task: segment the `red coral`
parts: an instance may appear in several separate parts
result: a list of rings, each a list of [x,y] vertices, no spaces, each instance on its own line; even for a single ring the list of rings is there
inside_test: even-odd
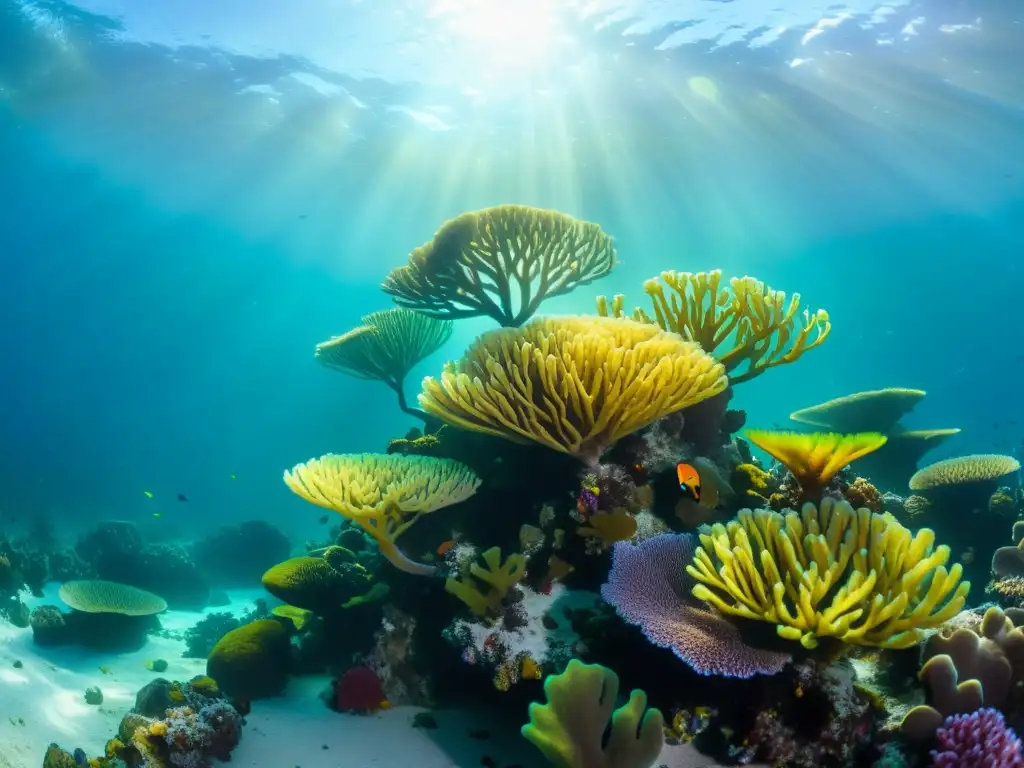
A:
[[[379,676],[372,670],[363,666],[357,666],[349,669],[338,679],[335,685],[335,706],[340,711],[367,714],[387,707],[382,685]]]

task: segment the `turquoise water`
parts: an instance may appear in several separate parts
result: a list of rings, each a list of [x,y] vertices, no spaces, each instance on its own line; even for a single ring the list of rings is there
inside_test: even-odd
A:
[[[313,345],[357,325],[361,315],[392,306],[379,283],[446,220],[462,212],[509,202],[551,208],[597,223],[614,237],[620,264],[610,276],[543,305],[544,313],[592,312],[594,296],[623,292],[630,306],[643,302],[642,282],[665,269],[749,274],[830,312],[833,336],[804,359],[742,386],[731,405],[747,410],[749,427],[784,425],[791,410],[860,390],[902,385],[929,391],[908,427],[961,427],[963,433],[928,458],[979,452],[1022,453],[1024,354],[1019,307],[1024,266],[1024,12],[997,0],[819,3],[625,1],[497,3],[483,0],[230,2],[0,0],[0,517],[15,532],[41,513],[70,537],[105,519],[129,520],[155,541],[254,518],[270,520],[296,542],[317,537],[320,511],[293,497],[280,481],[283,468],[327,452],[377,451],[418,423],[399,412],[387,387],[326,371],[313,360]],[[452,340],[408,376],[407,395],[493,323],[477,319],[457,322]]]

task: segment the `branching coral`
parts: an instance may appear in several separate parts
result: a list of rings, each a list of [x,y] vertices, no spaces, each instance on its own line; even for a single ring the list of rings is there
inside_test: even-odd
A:
[[[682,273],[667,271],[645,283],[644,290],[652,300],[654,317],[638,307],[633,313],[633,319],[653,324],[697,342],[710,354],[714,355],[724,364],[733,384],[748,381],[772,367],[792,362],[825,341],[831,330],[828,313],[823,310],[799,313],[800,295],[794,293],[787,304],[785,292],[774,290],[752,277],[732,278],[728,287],[722,286],[722,272],[717,270],[706,273]],[[605,316],[624,316],[624,296],[618,295],[609,303],[605,296],[597,299],[598,314]]]
[[[876,433],[861,433],[848,435],[828,433],[807,434],[788,432],[775,432],[752,430],[745,433],[749,440],[785,466],[800,485],[804,498],[813,500],[845,466],[881,447],[886,441],[886,436]]]
[[[502,601],[508,593],[522,578],[525,573],[526,561],[522,554],[516,553],[509,556],[502,564],[501,548],[494,547],[480,554],[484,567],[474,562],[470,567],[470,577],[454,578],[449,577],[445,584],[445,590],[461,599],[477,616],[487,616],[495,614],[500,608]],[[481,590],[476,581],[486,584],[486,590]]]
[[[650,768],[660,755],[663,745],[664,719],[659,710],[647,708],[647,698],[643,691],[634,690],[625,705],[615,710],[619,684],[618,677],[610,670],[599,665],[587,665],[574,658],[562,674],[548,676],[544,686],[547,702],[543,704],[533,703],[529,709],[530,722],[522,728],[523,736],[537,746],[549,761],[558,768]],[[610,718],[611,724],[607,745],[602,745],[602,738]]]
[[[408,309],[396,308],[368,314],[361,319],[362,325],[344,334],[317,345],[315,352],[317,360],[328,367],[358,378],[382,381],[396,393],[402,411],[425,420],[426,416],[422,411],[408,406],[404,391],[404,380],[415,365],[436,351],[451,337],[452,322],[438,320]]]
[[[382,554],[397,567],[409,573],[427,575],[434,573],[433,567],[411,561],[396,546],[397,537],[424,515],[474,496],[481,480],[464,465],[452,460],[410,455],[344,454],[329,454],[294,467],[284,473],[284,481],[292,491],[311,503],[335,511],[359,525],[376,540]]]
[[[534,442],[593,462],[614,442],[667,414],[702,401],[726,389],[725,370],[696,344],[648,325],[622,319],[575,317],[536,319],[521,329],[503,329],[485,333],[474,342],[460,363],[448,367],[439,379],[425,378],[420,403],[427,412],[455,426],[520,442]]]
[[[452,319],[488,315],[505,327],[516,327],[529,320],[546,298],[561,295],[608,274],[616,264],[613,241],[597,224],[581,221],[563,213],[517,205],[504,205],[463,214],[444,223],[431,241],[413,251],[406,265],[392,270],[381,287],[401,305],[437,318]]]
[[[725,614],[776,623],[779,635],[813,649],[820,637],[833,637],[850,644],[903,648],[919,643],[925,629],[937,627],[963,608],[970,584],[960,582],[962,566],[955,564],[947,571],[949,548],[943,545],[933,550],[934,532],[924,528],[915,535],[888,514],[875,514],[866,509],[855,510],[847,503],[825,499],[819,508],[808,502],[800,514],[744,510],[727,525],[717,524],[699,537],[701,544],[686,571],[699,582],[692,593]]]

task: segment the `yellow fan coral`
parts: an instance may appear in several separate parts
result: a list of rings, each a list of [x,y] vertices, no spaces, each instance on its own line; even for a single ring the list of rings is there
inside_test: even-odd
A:
[[[846,466],[857,459],[876,450],[885,444],[887,437],[877,433],[862,433],[846,435],[830,433],[803,434],[799,433],[752,430],[745,433],[748,439],[785,466],[800,485],[806,497],[821,490]]]
[[[825,341],[831,329],[828,313],[823,310],[800,312],[800,295],[794,293],[787,302],[786,292],[775,290],[751,277],[731,278],[728,288],[722,286],[722,272],[683,273],[669,270],[643,284],[652,301],[654,316],[637,307],[632,315],[635,320],[653,324],[697,342],[724,364],[732,384],[748,381],[772,367],[792,362]],[[617,294],[610,303],[604,296],[597,298],[597,312],[603,316],[624,316],[624,297]],[[672,292],[666,295],[665,286]],[[746,363],[744,370],[736,371]]]
[[[438,318],[453,319],[488,315],[505,327],[520,326],[534,314],[546,298],[561,295],[610,273],[616,262],[613,241],[597,224],[581,221],[563,213],[518,205],[503,205],[463,214],[444,223],[431,241],[412,252],[406,265],[392,270],[381,287],[399,304]]]
[[[694,343],[651,326],[625,319],[589,317],[557,317],[534,320],[521,329],[500,329],[483,334],[469,348],[463,360],[447,368],[439,379],[425,378],[419,402],[427,412],[455,426],[520,442],[534,442],[593,461],[612,443],[667,414],[695,404],[724,390],[728,384],[723,367]]]
[[[979,454],[942,460],[921,469],[910,479],[909,488],[914,491],[932,491],[947,487],[976,483],[992,482],[1018,471],[1022,464],[1013,456]]]
[[[964,605],[970,584],[961,580],[961,565],[945,568],[950,552],[946,545],[933,549],[934,532],[925,528],[913,534],[887,513],[877,514],[865,509],[854,510],[848,503],[825,499],[819,507],[805,503],[801,513],[741,510],[736,520],[716,525],[699,536],[701,544],[686,572],[699,582],[692,593],[725,614],[775,623],[779,635],[813,649],[820,637],[833,637],[850,644],[898,648],[911,647],[922,639],[923,630],[936,627],[956,615]]]
[[[400,569],[410,573],[428,575],[434,572],[434,567],[411,561],[397,548],[396,539],[423,515],[467,499],[474,495],[481,481],[467,466],[453,460],[402,454],[331,454],[295,466],[284,474],[284,481],[293,492],[311,503],[337,512],[356,523],[377,540],[382,554]]]
[[[452,321],[438,320],[408,309],[395,308],[369,314],[361,318],[362,325],[348,332],[317,345],[315,352],[316,359],[327,367],[361,378],[382,381],[397,394],[400,409],[411,415],[425,419],[425,414],[407,405],[404,389],[404,379],[415,365],[437,350],[451,337]]]

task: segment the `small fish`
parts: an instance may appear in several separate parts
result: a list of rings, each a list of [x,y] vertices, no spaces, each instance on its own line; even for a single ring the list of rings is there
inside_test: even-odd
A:
[[[109,675],[113,674],[111,667],[104,665],[98,667],[98,669],[101,673],[105,675]]]
[[[158,519],[162,517],[164,513],[156,512],[152,514],[153,517]]]
[[[436,548],[436,552],[438,556],[443,557],[455,547],[457,542],[453,539],[445,541]]]
[[[329,521],[330,517],[331,516],[326,514],[319,518],[318,523],[322,525],[327,524]]]
[[[178,492],[177,496],[177,500],[180,502],[187,502],[189,501],[187,497],[183,494]]]
[[[229,477],[231,480],[235,480],[236,479],[236,475],[233,473],[232,472],[229,476]]]
[[[698,503],[701,499],[701,480],[700,473],[692,465],[681,463],[677,465],[677,479],[681,490],[684,496],[692,499]]]
[[[148,498],[153,498],[153,493],[148,491],[143,491],[144,495]]]

